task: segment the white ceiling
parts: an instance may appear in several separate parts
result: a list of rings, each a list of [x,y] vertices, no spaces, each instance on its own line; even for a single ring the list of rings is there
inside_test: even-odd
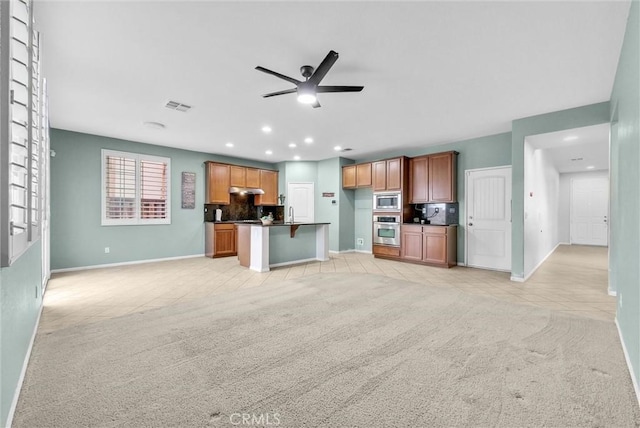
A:
[[[609,169],[609,139],[610,125],[606,124],[597,125],[544,134],[540,134],[526,137],[527,142],[531,143],[534,148],[545,150],[550,157],[551,161],[560,173],[584,172]]]
[[[391,150],[420,147],[510,131],[513,119],[605,101],[610,97],[629,8],[629,1],[515,2],[430,2],[234,1],[45,1],[36,3],[36,19],[43,38],[43,70],[49,86],[51,123],[52,127],[167,146],[273,162],[291,160],[295,154],[305,161],[336,157],[335,145],[354,149],[341,155],[355,159],[372,158]],[[264,93],[291,88],[289,83],[254,70],[257,64],[301,80],[299,69],[304,64],[316,66],[332,48],[341,56],[322,83],[330,85],[365,85],[362,93],[320,94],[321,109],[299,104],[294,94],[262,99]],[[169,99],[194,106],[188,113],[172,111],[163,106]],[[161,122],[167,126],[162,130],[144,128],[143,121]],[[261,131],[263,124],[274,129],[268,136]],[[312,145],[302,142],[307,135],[314,138]]]

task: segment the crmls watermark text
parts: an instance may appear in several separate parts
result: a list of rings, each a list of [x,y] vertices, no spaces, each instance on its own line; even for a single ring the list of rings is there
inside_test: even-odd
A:
[[[229,416],[230,422],[232,425],[245,426],[278,426],[280,423],[280,413],[263,413],[259,414],[247,413],[234,413]]]

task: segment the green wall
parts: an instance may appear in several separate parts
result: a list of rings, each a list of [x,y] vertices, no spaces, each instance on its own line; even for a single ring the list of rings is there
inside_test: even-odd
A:
[[[212,160],[262,168],[276,169],[273,164],[176,149],[68,131],[53,129],[51,133],[51,149],[57,153],[51,160],[51,270],[59,269],[204,254],[204,233],[203,210],[205,186],[204,161]],[[119,150],[167,157],[171,158],[171,225],[118,226],[101,226],[101,149]],[[196,209],[181,209],[181,172],[196,172]],[[110,247],[110,254],[105,254],[104,247]]]
[[[504,133],[484,137],[415,149],[397,150],[385,153],[379,158],[387,158],[404,155],[411,157],[453,150],[459,152],[457,168],[457,191],[459,206],[460,226],[458,227],[457,252],[458,262],[464,262],[465,228],[464,224],[465,212],[465,187],[464,176],[465,170],[502,166],[507,166],[511,164],[511,133]],[[357,190],[356,196],[355,223],[359,229],[358,232],[370,235],[371,223],[372,192]],[[369,236],[369,244],[365,247],[355,246],[359,250],[371,251],[371,245]],[[356,232],[356,238],[363,237]],[[357,162],[375,160],[377,159],[368,159]]]
[[[512,122],[512,212],[512,278],[524,278],[524,141],[527,136],[540,134],[606,123],[610,122],[609,101],[601,103],[580,107],[519,119]]]
[[[611,138],[611,215],[610,274],[611,288],[617,292],[617,308],[616,319],[621,333],[621,337],[627,351],[636,385],[640,384],[640,266],[640,175],[639,171],[640,159],[640,33],[640,6],[638,1],[632,1],[624,40],[611,98],[612,133]]]
[[[338,164],[336,167],[337,170],[335,186],[336,186],[339,206],[339,222],[340,226],[339,241],[339,251],[346,251],[355,249],[355,218],[354,214],[355,210],[355,196],[353,191],[346,190],[342,188],[342,166],[352,164],[352,160],[343,158],[339,158]]]
[[[320,161],[306,161],[284,162],[278,164],[280,172],[279,191],[286,195],[288,182],[314,182],[314,220],[318,222],[329,222],[329,247],[331,251],[345,251],[354,249],[354,205],[353,192],[343,190],[341,184],[341,170],[342,165],[353,163],[353,160],[336,157]],[[324,197],[322,193],[333,193],[334,197]],[[285,205],[289,204],[287,198]]]
[[[269,227],[269,260],[271,264],[276,264],[288,262],[294,260],[315,259],[316,255],[316,226],[300,226],[297,230],[293,239],[290,234],[290,227],[283,226],[281,227]]]
[[[0,426],[5,426],[24,362],[35,327],[41,305],[42,267],[41,241],[37,241],[9,267],[0,269],[0,381]]]

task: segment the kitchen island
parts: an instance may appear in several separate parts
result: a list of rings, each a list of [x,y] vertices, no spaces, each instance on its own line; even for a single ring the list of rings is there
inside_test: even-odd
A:
[[[240,265],[259,272],[268,272],[270,268],[309,261],[329,261],[329,223],[277,223],[269,225],[257,224],[237,223],[238,234],[237,239],[237,252]]]

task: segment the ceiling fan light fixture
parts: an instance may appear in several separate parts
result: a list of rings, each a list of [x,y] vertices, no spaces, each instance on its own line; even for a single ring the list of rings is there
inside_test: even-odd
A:
[[[299,103],[306,104],[311,104],[315,103],[317,99],[315,95],[311,92],[300,92],[299,90],[297,99]]]

